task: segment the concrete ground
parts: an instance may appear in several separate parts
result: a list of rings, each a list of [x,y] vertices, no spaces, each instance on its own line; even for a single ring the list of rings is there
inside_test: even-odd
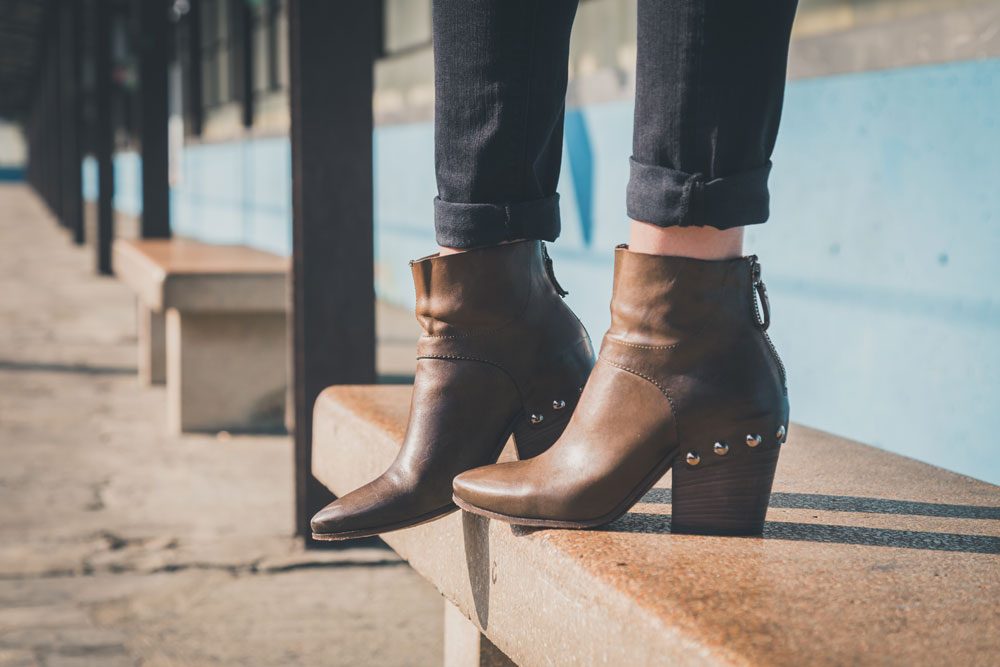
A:
[[[372,547],[306,553],[292,537],[292,452],[288,437],[165,436],[163,388],[140,388],[136,382],[134,305],[130,293],[116,280],[94,276],[92,250],[75,247],[26,188],[0,185],[0,666],[159,665],[434,665],[442,661],[442,603],[438,593],[387,550]]]

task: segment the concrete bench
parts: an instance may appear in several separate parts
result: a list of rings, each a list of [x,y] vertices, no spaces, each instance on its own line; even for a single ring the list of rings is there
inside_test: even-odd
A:
[[[670,534],[669,474],[624,518],[603,529],[587,531],[528,530],[456,512],[439,521],[384,536],[385,541],[446,598],[446,665],[510,664],[505,656],[522,665],[580,664],[829,665],[862,664],[937,665],[997,664],[1000,648],[1000,488],[801,426],[793,426],[779,466],[764,538],[721,538]],[[410,387],[330,387],[315,405],[313,472],[332,492],[342,494],[377,476],[395,456],[405,429]]]
[[[287,259],[242,246],[220,246],[179,239],[116,240],[113,259],[117,275],[137,293],[138,365],[141,382],[166,383],[168,426],[172,432],[209,431],[269,431],[283,429],[287,383]]]

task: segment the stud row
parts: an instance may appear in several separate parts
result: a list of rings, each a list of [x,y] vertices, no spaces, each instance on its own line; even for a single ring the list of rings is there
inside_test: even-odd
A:
[[[557,399],[552,402],[552,409],[556,411],[560,411],[564,409],[567,404],[565,400]],[[544,415],[535,413],[530,415],[530,423],[533,425],[541,424],[544,420]]]
[[[747,434],[745,438],[746,445],[751,448],[757,448],[763,441],[763,437],[758,434]],[[729,453],[730,449],[729,445],[722,441],[713,444],[713,452],[719,456],[724,456]],[[691,466],[697,466],[701,461],[701,457],[696,451],[689,451],[686,455],[685,459],[687,464]],[[784,441],[786,433],[785,425],[780,425],[775,433],[778,444],[780,444]]]

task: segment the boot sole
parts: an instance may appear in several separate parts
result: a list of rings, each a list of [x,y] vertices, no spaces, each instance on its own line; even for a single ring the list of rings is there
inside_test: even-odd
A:
[[[671,533],[729,536],[758,536],[762,533],[779,451],[777,447],[738,464],[736,471],[717,467],[714,472],[705,471],[698,481],[686,478],[691,471],[682,470],[678,479],[678,469],[674,469]],[[515,525],[542,528],[591,529],[610,523],[622,517],[674,466],[676,455],[671,455],[659,464],[609,513],[596,519],[580,520],[564,520],[521,517],[498,513],[473,505],[453,494],[453,500],[458,507],[473,514]]]
[[[613,511],[597,519],[583,520],[565,520],[530,518],[507,515],[494,512],[472,505],[453,494],[453,502],[464,511],[515,525],[544,528],[587,529],[598,527],[616,520],[625,514],[639,501],[672,466],[675,458],[673,453],[653,469]]]

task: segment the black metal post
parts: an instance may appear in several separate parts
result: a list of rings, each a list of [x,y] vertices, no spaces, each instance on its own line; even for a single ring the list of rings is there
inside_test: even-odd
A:
[[[57,12],[53,11],[48,29],[48,50],[46,58],[45,84],[49,95],[49,101],[46,113],[49,144],[48,166],[50,183],[48,197],[49,208],[62,225],[63,221],[61,208],[62,176],[62,156],[60,136],[60,118],[62,110],[59,81],[59,70],[61,45],[58,38],[59,25]]]
[[[240,5],[239,21],[240,37],[239,43],[240,49],[239,59],[240,65],[239,69],[242,109],[242,122],[245,127],[252,127],[254,115],[254,64],[253,57],[254,49],[253,38],[253,11],[249,3],[243,1]]]
[[[44,25],[41,41],[41,58],[38,83],[41,104],[40,115],[42,130],[39,136],[39,153],[41,160],[42,183],[39,191],[43,200],[51,213],[59,220],[58,196],[59,192],[59,148],[56,130],[58,126],[58,90],[54,75],[57,71],[58,44],[54,34],[57,23],[54,16],[50,14]]]
[[[170,236],[168,130],[168,84],[169,22],[167,4],[159,0],[138,0],[133,6],[137,7],[140,30],[137,48],[139,57],[139,120],[141,160],[142,210],[141,217],[141,237],[146,238],[166,238]]]
[[[61,44],[60,59],[60,79],[62,110],[62,215],[63,223],[71,230],[75,244],[82,244],[85,236],[83,210],[81,165],[79,67],[80,53],[78,31],[80,14],[77,0],[62,0],[59,7],[59,36]]]
[[[202,131],[203,101],[202,95],[201,14],[200,0],[191,0],[190,10],[185,17],[188,30],[187,77],[188,85],[184,96],[186,107],[187,124],[191,135],[200,136]]]
[[[60,83],[60,70],[62,46],[58,38],[59,24],[58,11],[53,13],[48,75],[51,98],[51,105],[49,113],[49,131],[52,142],[51,168],[52,180],[52,187],[50,207],[61,224],[65,225],[65,220],[62,209],[63,173],[63,152],[61,132],[61,118],[65,108]]]
[[[376,2],[361,0],[333,2],[289,0],[291,84],[290,88],[293,196],[292,344],[295,421],[296,533],[310,539],[309,518],[331,496],[311,474],[313,404],[323,388],[335,384],[372,383],[375,379],[375,339],[373,247],[372,120],[373,65],[377,38]]]
[[[94,23],[94,67],[96,112],[94,138],[94,150],[98,171],[97,220],[95,243],[98,273],[112,275],[111,250],[114,232],[113,194],[114,190],[113,137],[111,95],[112,91],[111,29],[112,13],[111,0],[95,0]]]

